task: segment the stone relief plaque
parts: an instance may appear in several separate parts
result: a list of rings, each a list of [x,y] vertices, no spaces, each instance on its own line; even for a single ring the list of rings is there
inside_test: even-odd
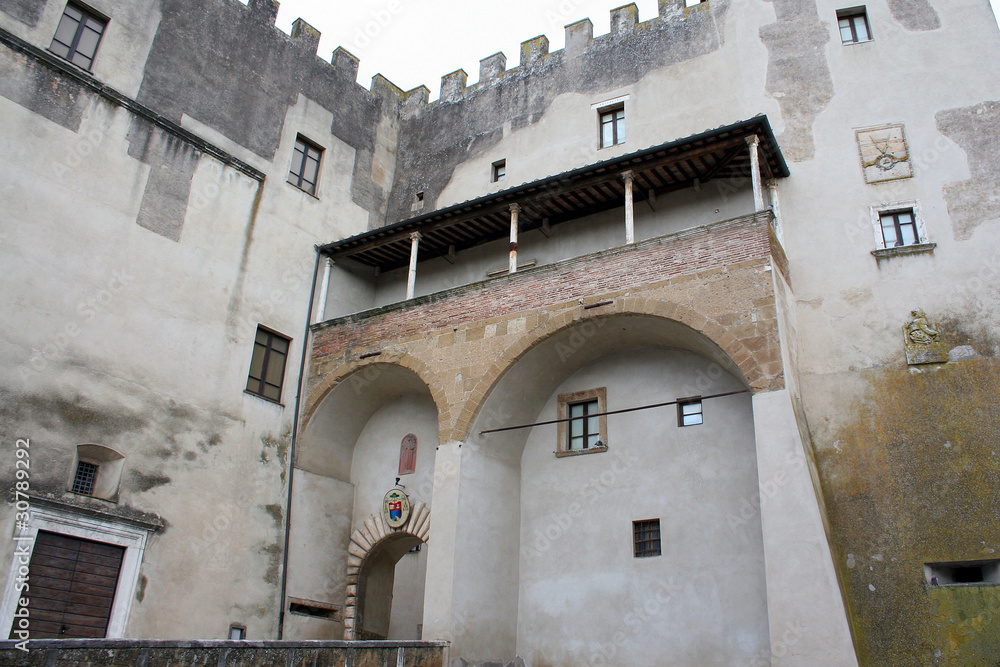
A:
[[[915,365],[933,363],[943,363],[949,361],[949,351],[942,339],[940,327],[928,321],[926,314],[920,309],[916,309],[911,312],[911,318],[903,327],[906,358],[909,365]]]
[[[902,124],[894,124],[856,130],[856,138],[866,183],[875,183],[912,177],[912,167]]]

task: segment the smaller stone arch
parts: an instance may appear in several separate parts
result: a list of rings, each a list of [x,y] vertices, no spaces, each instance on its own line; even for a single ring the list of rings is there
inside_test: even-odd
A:
[[[358,607],[359,580],[365,560],[370,553],[388,539],[403,535],[407,535],[417,538],[424,544],[428,541],[430,526],[430,510],[426,503],[416,501],[411,507],[410,518],[400,528],[392,528],[387,525],[381,513],[370,515],[359,528],[352,533],[348,549],[347,570],[347,593],[344,614],[344,640],[351,641],[356,639],[357,629],[355,625]]]

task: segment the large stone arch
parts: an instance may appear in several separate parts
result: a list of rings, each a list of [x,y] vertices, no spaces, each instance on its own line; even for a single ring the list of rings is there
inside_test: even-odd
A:
[[[448,439],[465,443],[472,435],[471,430],[490,395],[507,372],[521,361],[527,353],[560,334],[589,323],[597,323],[623,317],[638,316],[657,318],[664,322],[682,325],[701,337],[710,344],[697,351],[723,365],[726,369],[742,379],[752,391],[777,388],[783,385],[780,366],[775,374],[773,360],[763,354],[755,354],[743,342],[715,320],[685,305],[643,298],[628,298],[618,302],[606,312],[595,312],[582,308],[561,313],[528,332],[505,351],[482,377],[467,399]]]
[[[417,502],[412,505],[410,516],[405,524],[397,528],[389,527],[381,514],[372,514],[352,533],[348,549],[347,570],[347,586],[344,616],[344,639],[350,641],[355,640],[357,633],[356,621],[359,604],[359,581],[366,559],[389,541],[404,536],[414,537],[424,544],[428,540],[430,528],[430,510],[425,503]]]
[[[332,370],[324,373],[323,377],[310,389],[304,405],[301,423],[303,428],[307,427],[320,405],[340,385],[358,375],[373,372],[381,366],[396,366],[411,371],[426,385],[439,411],[447,413],[448,403],[437,375],[429,366],[416,356],[402,352],[387,351],[374,358],[345,360]]]

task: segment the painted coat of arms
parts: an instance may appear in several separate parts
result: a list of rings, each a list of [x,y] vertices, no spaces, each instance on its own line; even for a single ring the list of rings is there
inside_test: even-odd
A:
[[[392,528],[399,528],[407,522],[410,514],[410,504],[407,495],[399,489],[393,489],[386,493],[383,502],[383,516],[387,524]]]

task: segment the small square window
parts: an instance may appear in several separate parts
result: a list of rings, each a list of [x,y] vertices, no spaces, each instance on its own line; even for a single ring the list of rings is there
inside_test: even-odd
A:
[[[234,624],[229,627],[229,640],[244,640],[246,637],[246,627],[242,625]]]
[[[500,160],[492,164],[492,182],[497,182],[504,181],[506,177],[506,160]]]
[[[607,451],[606,387],[591,390],[559,395],[558,400],[559,418],[557,456],[562,456]]]
[[[296,140],[292,162],[288,178],[288,182],[310,194],[315,195],[317,186],[320,161],[323,150],[300,136]]]
[[[84,461],[79,461],[77,467],[71,490],[74,493],[85,495],[92,495],[97,477],[99,466],[96,464]]]
[[[634,555],[636,558],[657,556],[661,556],[660,523],[660,519],[650,519],[652,520],[633,521],[634,549]]]
[[[872,39],[866,15],[866,10],[864,6],[847,9],[839,10],[837,12],[839,27],[843,44],[852,44],[870,41]]]
[[[286,361],[289,347],[290,339],[258,326],[253,352],[246,391],[253,394],[275,402],[280,401]]]
[[[107,23],[106,19],[81,6],[71,2],[65,8],[50,46],[50,51],[88,71],[91,69],[95,55]]]
[[[605,148],[624,143],[626,138],[626,131],[624,105],[619,105],[612,107],[607,107],[599,110],[600,147]]]
[[[682,427],[687,426],[699,425],[703,423],[703,419],[702,402],[700,398],[692,398],[688,399],[680,399],[677,404],[678,408],[678,425]]]

